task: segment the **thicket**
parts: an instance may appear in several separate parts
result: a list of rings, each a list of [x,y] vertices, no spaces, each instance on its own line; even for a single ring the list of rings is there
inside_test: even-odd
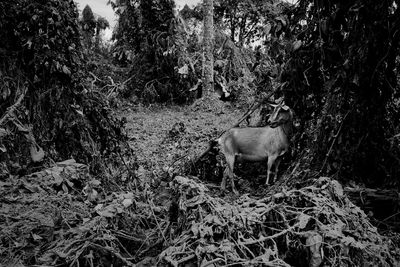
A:
[[[0,3],[0,84],[0,113],[1,117],[0,130],[2,173],[17,172],[28,166],[41,164],[46,153],[45,162],[56,161],[73,157],[79,162],[91,164],[92,170],[97,172],[104,170],[104,164],[100,164],[104,158],[120,151],[119,141],[125,139],[122,128],[123,122],[111,116],[106,97],[90,85],[81,42],[81,29],[78,23],[78,12],[74,1],[54,0],[39,0],[33,1],[23,0],[11,1],[7,0]]]
[[[295,111],[301,122],[299,130],[302,133],[296,141],[298,151],[309,164],[304,164],[305,170],[311,166],[316,173],[334,175],[343,179],[357,180],[373,186],[392,185],[399,185],[400,163],[399,138],[394,136],[399,133],[399,92],[398,85],[400,12],[398,1],[314,1],[302,0],[295,9],[290,10],[286,15],[290,20],[291,33],[296,37],[298,48],[289,54],[284,63],[284,71],[282,75],[282,82],[287,82],[283,89],[287,102]]]
[[[197,82],[194,76],[189,74],[185,69],[180,68],[185,64],[184,60],[188,47],[185,32],[179,18],[174,15],[174,9],[175,3],[171,0],[154,0],[150,1],[123,1],[111,2],[112,6],[119,17],[118,24],[114,32],[114,38],[116,42],[114,49],[114,53],[117,61],[128,66],[130,70],[129,75],[131,78],[128,84],[128,89],[124,92],[126,96],[136,95],[146,102],[172,102],[179,103],[186,102],[190,97],[191,92],[187,89]]]

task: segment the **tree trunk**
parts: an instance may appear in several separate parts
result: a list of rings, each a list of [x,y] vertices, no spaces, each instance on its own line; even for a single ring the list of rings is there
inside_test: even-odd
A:
[[[213,0],[204,0],[204,28],[203,32],[204,36],[204,41],[203,74],[203,89],[204,93],[203,96],[207,98],[211,96],[213,89],[213,66],[214,62],[213,53],[213,41],[214,37],[213,18]]]
[[[244,16],[240,22],[239,25],[240,29],[239,30],[239,38],[238,43],[241,48],[244,44],[244,37],[245,37],[247,22],[246,24],[247,20],[247,16]]]
[[[100,28],[97,24],[96,28],[95,37],[95,49],[98,50],[99,50],[100,44]]]

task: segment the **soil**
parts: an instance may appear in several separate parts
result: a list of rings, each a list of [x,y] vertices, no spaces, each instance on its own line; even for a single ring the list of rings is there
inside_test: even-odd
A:
[[[164,175],[167,171],[171,171],[185,161],[189,161],[194,159],[207,149],[209,141],[217,138],[224,131],[232,127],[240,118],[243,112],[236,107],[232,107],[230,103],[221,103],[218,108],[206,110],[198,111],[195,106],[176,106],[154,105],[146,106],[140,105],[136,106],[130,105],[125,105],[117,115],[121,117],[125,117],[127,122],[126,129],[129,139],[129,144],[133,148],[138,159],[139,168],[138,173],[139,177],[151,177],[155,181]]]

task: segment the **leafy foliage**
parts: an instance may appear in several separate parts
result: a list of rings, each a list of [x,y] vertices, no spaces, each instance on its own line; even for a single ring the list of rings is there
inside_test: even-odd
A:
[[[289,4],[278,1],[222,1],[215,1],[215,45],[214,54],[215,62],[214,66],[215,72],[214,81],[216,90],[222,87],[236,97],[234,99],[242,99],[247,102],[254,97],[259,98],[263,94],[270,91],[273,86],[272,82],[274,78],[278,78],[281,72],[281,65],[285,56],[287,46],[292,37],[288,25],[288,21],[284,13],[291,9]],[[179,12],[185,20],[189,29],[198,27],[198,20],[203,18],[202,5],[200,3],[192,9],[186,6]]]
[[[8,54],[4,52],[14,53],[18,53],[14,62],[26,72],[27,78],[33,81],[38,90],[48,82],[56,79],[69,80],[72,73],[79,63],[79,49],[80,45],[79,36],[79,31],[76,23],[77,13],[73,2],[69,1],[65,3],[59,1],[55,1],[48,5],[40,6],[42,1],[32,2],[27,2],[22,1],[4,1],[1,3],[3,10],[8,10],[8,13],[2,13],[1,35],[1,47],[6,49],[2,51],[5,58]],[[24,7],[19,9],[18,4]]]
[[[349,257],[354,266],[373,263],[380,266],[389,266],[398,264],[396,253],[392,253],[391,246],[368,221],[368,216],[344,196],[343,189],[337,181],[321,178],[306,187],[277,193],[256,200],[244,195],[232,203],[220,198],[210,196],[209,191],[204,185],[186,177],[176,176],[172,183],[177,199],[175,222],[171,245],[166,248],[159,256],[164,262],[175,266],[189,264],[205,265],[212,263],[217,266],[235,265],[256,266],[262,265],[273,266],[319,266],[323,263],[328,263],[332,266],[342,266],[348,264]],[[348,230],[355,235],[347,235]]]
[[[240,46],[244,44],[249,44],[254,41],[262,39],[264,36],[269,34],[269,21],[276,19],[288,5],[287,3],[277,0],[266,1],[260,0],[247,0],[243,1],[235,0],[221,0],[216,2],[215,10],[216,16],[216,20],[220,22],[222,28],[226,28],[229,32],[230,40],[237,42]],[[283,20],[285,18],[279,18]]]
[[[197,36],[201,34],[201,20],[204,12],[201,3],[192,9],[186,6],[180,12],[178,17],[173,15],[171,6],[167,6],[163,1],[150,1],[145,4],[140,1],[120,1],[111,3],[119,17],[119,23],[114,33],[114,37],[116,41],[115,54],[120,61],[131,64],[131,77],[136,77],[130,81],[130,90],[127,95],[133,93],[148,101],[162,101],[185,102],[200,96],[203,88],[200,79],[202,75],[202,52],[201,41]],[[251,49],[242,49],[243,45],[264,37],[269,40],[279,40],[282,44],[285,39],[280,36],[286,31],[287,19],[280,15],[289,5],[275,1],[271,2],[255,1],[250,1],[243,2],[217,1],[215,19],[218,23],[215,32],[215,47],[213,52],[215,60],[214,82],[218,93],[221,89],[245,99],[254,91],[254,80],[265,92],[266,84],[270,84],[269,77],[262,77],[264,72],[261,68],[256,69],[260,62],[254,63],[254,56]],[[241,38],[234,34],[227,38],[225,28],[231,24],[234,32],[241,31]],[[275,77],[278,71],[276,66],[280,62],[274,62],[267,67],[275,69]],[[277,45],[271,48],[276,55],[281,46]],[[263,23],[269,23],[264,28]]]
[[[0,264],[7,266],[13,266],[18,262],[25,265],[54,265],[58,264],[76,266],[107,266],[111,264],[119,266],[144,257],[141,255],[148,250],[150,246],[156,244],[162,234],[158,231],[155,210],[157,215],[165,218],[167,214],[165,206],[142,201],[150,196],[148,191],[144,190],[136,194],[129,192],[120,192],[107,196],[106,202],[102,200],[104,192],[109,189],[106,184],[91,175],[87,165],[76,163],[73,159],[61,162],[57,162],[50,168],[27,175],[23,178],[15,176],[11,177],[5,182],[0,183],[3,201],[0,211]],[[136,257],[130,259],[126,258],[125,252]],[[22,201],[9,201],[16,196]],[[93,205],[101,200],[104,204]],[[18,190],[22,187],[30,190]],[[14,220],[3,219],[12,217]],[[147,231],[145,236],[142,231]]]
[[[96,26],[96,21],[92,10],[89,5],[86,5],[82,12],[82,19],[81,23],[83,32],[84,42],[87,46],[89,49],[92,45],[92,36],[94,35]]]
[[[103,17],[99,17],[96,22],[96,35],[99,35],[100,31],[103,30],[104,30],[110,27],[109,22]]]
[[[106,155],[119,150],[119,141],[123,139],[123,134],[121,130],[122,122],[110,116],[107,100],[98,93],[87,89],[85,67],[82,62],[82,54],[78,21],[78,13],[74,2],[57,0],[47,1],[39,0],[35,1],[19,0],[17,1],[1,1],[0,8],[8,12],[0,12],[0,54],[2,61],[0,68],[1,79],[5,82],[1,90],[2,100],[0,108],[0,113],[3,117],[1,126],[14,133],[26,129],[33,134],[38,145],[45,148],[46,153],[54,160],[72,157],[81,162],[96,162]],[[21,158],[25,146],[16,147],[11,145],[15,142],[15,135],[8,135],[5,141],[8,152],[4,156],[25,166],[31,160]],[[13,114],[9,113],[8,109],[18,97],[23,100],[15,108]]]
[[[94,48],[100,51],[100,47],[101,38],[100,34],[102,30],[110,27],[109,22],[104,18],[100,16],[96,18],[93,13],[89,5],[86,5],[82,12],[82,18],[80,22],[84,39],[84,44],[88,51],[90,51],[93,45],[93,37],[95,37]]]
[[[84,25],[84,29],[90,31],[94,32],[96,21],[92,10],[89,5],[86,5],[82,12],[82,21]]]
[[[180,61],[182,57],[186,52],[187,45],[185,40],[186,34],[182,25],[179,17],[175,17],[173,12],[174,2],[170,0],[166,1],[152,0],[154,1],[127,1],[111,2],[119,17],[118,25],[114,33],[114,38],[116,41],[116,54],[119,59],[128,60],[131,62],[131,67],[130,76],[135,78],[132,78],[129,84],[131,90],[127,94],[134,94],[149,102],[157,101],[186,102],[190,96],[187,84],[193,83],[194,78],[178,73],[178,70],[182,64]]]
[[[301,0],[297,8],[287,14],[291,19],[291,30],[298,40],[292,45],[299,49],[293,49],[285,63],[285,72],[282,77],[288,83],[284,90],[287,99],[304,123],[299,131],[305,132],[300,141],[301,150],[309,146],[313,159],[312,164],[324,172],[331,174],[336,173],[341,177],[350,177],[377,185],[399,181],[390,181],[391,177],[399,177],[400,170],[399,151],[398,146],[388,140],[399,130],[395,122],[399,119],[398,105],[395,104],[398,98],[398,89],[396,73],[396,56],[398,55],[400,38],[397,30],[400,25],[399,3],[395,1],[378,2],[374,1],[315,1]]]

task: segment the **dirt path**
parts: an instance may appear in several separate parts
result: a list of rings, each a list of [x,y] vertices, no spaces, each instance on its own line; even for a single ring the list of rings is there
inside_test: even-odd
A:
[[[221,106],[221,109],[217,111],[196,111],[190,106],[154,106],[150,107],[136,106],[125,107],[118,115],[127,119],[127,130],[130,145],[134,150],[138,158],[139,168],[139,176],[156,178],[161,176],[166,169],[179,159],[193,159],[206,149],[210,139],[217,137],[221,131],[229,128],[236,123],[242,114],[242,112],[226,104]]]

